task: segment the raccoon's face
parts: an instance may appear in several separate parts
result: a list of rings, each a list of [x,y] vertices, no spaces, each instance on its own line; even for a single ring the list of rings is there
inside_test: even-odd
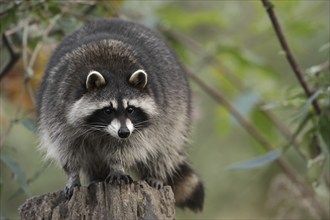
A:
[[[69,124],[77,125],[86,129],[86,131],[99,132],[103,133],[105,132],[118,139],[122,139],[129,138],[133,133],[137,133],[150,125],[150,117],[157,114],[156,105],[152,98],[145,91],[148,81],[147,73],[144,70],[140,69],[133,72],[128,78],[124,77],[120,78],[119,82],[107,82],[107,79],[99,72],[94,70],[89,72],[86,79],[86,94],[76,101],[70,108],[67,116]]]

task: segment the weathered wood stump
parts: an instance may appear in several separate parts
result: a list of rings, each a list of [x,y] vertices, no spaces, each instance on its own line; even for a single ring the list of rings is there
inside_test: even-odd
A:
[[[112,185],[105,183],[96,183],[86,187],[83,186],[75,188],[71,199],[67,200],[64,196],[63,191],[55,192],[33,197],[29,199],[19,208],[21,219],[26,220],[35,220],[76,219],[96,219],[100,220],[107,219],[155,219],[175,219],[175,200],[171,187],[167,186],[162,189],[158,190],[151,187],[144,181],[140,181],[127,185]]]

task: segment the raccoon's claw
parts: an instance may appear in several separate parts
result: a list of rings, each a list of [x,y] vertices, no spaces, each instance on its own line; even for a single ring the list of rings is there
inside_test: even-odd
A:
[[[151,177],[146,178],[144,180],[152,187],[159,190],[160,188],[161,190],[164,186],[164,183],[161,181]]]
[[[107,183],[112,184],[119,184],[117,185],[125,184],[129,184],[133,182],[133,180],[129,175],[114,173],[116,174],[109,174],[105,180]]]
[[[81,186],[80,183],[73,183],[75,184],[67,185],[66,186],[64,190],[64,194],[66,199],[68,200],[72,197],[73,193],[74,187],[79,187]]]

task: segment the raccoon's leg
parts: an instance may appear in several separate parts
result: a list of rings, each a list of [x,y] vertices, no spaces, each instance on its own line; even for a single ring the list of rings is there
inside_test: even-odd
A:
[[[71,162],[67,162],[63,167],[64,170],[67,176],[67,180],[66,185],[64,191],[65,197],[68,199],[70,199],[73,193],[73,188],[81,185],[80,181],[80,177],[79,174],[80,168],[72,163]]]
[[[107,164],[102,161],[102,159],[98,158],[97,159],[85,165],[82,169],[83,172],[86,179],[87,184],[90,185],[94,183],[102,182],[105,181],[110,171],[110,170]]]
[[[198,176],[187,162],[183,161],[176,169],[172,176],[169,176],[167,181],[170,186],[171,184],[175,197],[176,205],[182,208],[186,207],[196,212],[202,211],[203,207],[204,199],[204,187],[202,182]]]
[[[143,179],[151,186],[154,188],[159,189],[163,188],[164,184],[164,182],[158,179],[151,177],[144,177]]]
[[[140,175],[142,180],[146,181],[150,186],[154,188],[159,189],[163,188],[164,184],[164,181],[159,178],[156,177],[156,173],[160,171],[156,169],[152,169],[152,166],[149,166],[143,163],[138,163],[137,166],[137,171]]]
[[[129,184],[133,182],[133,180],[130,176],[126,174],[123,166],[118,163],[111,163],[110,168],[110,172],[108,176],[107,176],[105,180],[107,183],[114,184],[119,184],[117,185],[124,184]]]

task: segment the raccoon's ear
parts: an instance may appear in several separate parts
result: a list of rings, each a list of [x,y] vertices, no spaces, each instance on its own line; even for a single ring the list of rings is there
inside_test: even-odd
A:
[[[129,79],[129,83],[133,86],[140,89],[146,88],[145,87],[147,84],[147,73],[144,71],[140,69],[140,70],[135,71],[130,77]]]
[[[98,88],[103,87],[106,83],[105,79],[104,78],[99,72],[95,71],[91,71],[88,75],[86,81],[86,87],[88,91]]]

